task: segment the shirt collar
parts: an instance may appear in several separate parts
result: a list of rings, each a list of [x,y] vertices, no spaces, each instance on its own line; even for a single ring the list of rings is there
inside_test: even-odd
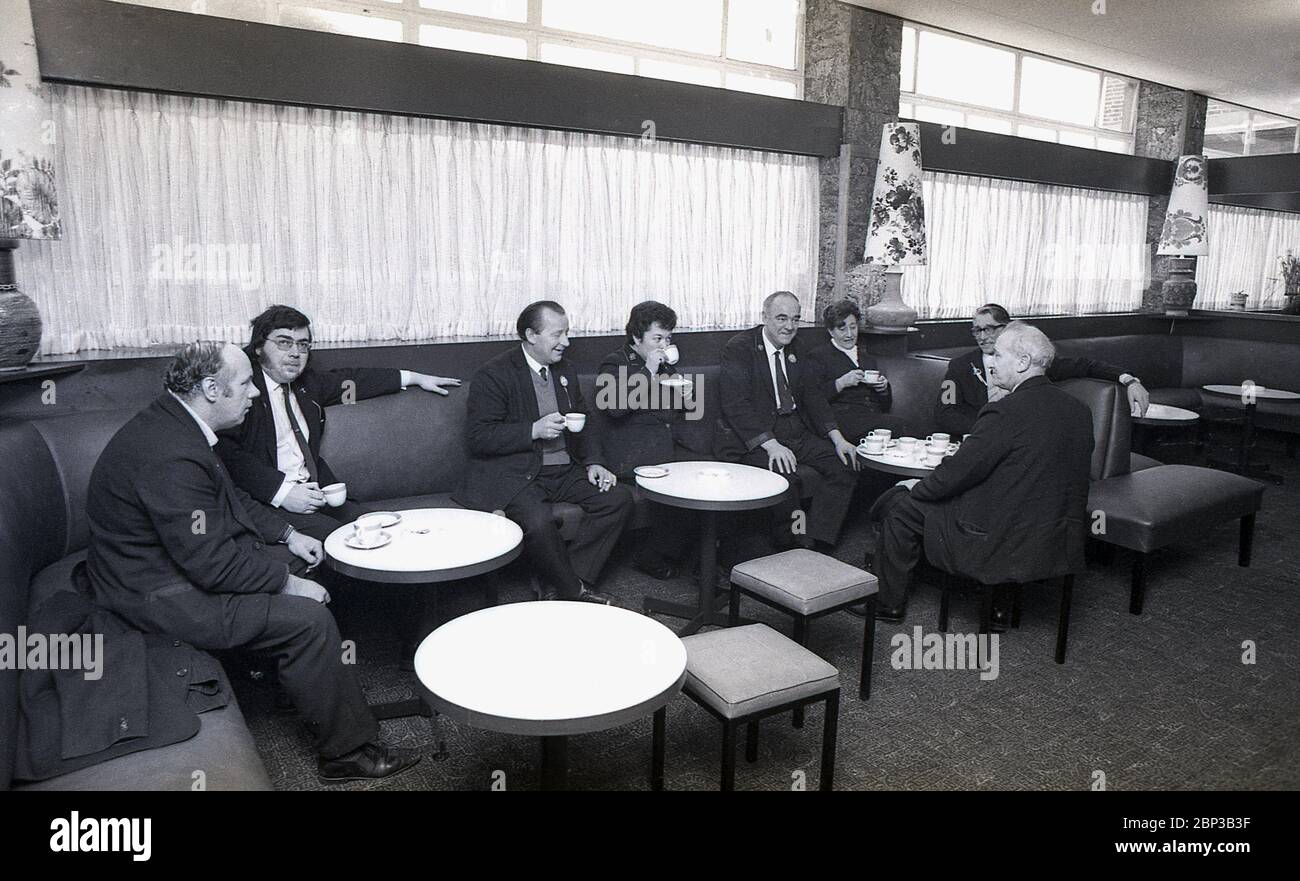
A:
[[[201,429],[208,444],[211,448],[218,443],[218,438],[212,430],[206,423],[188,403],[180,397],[169,391],[173,398],[179,402],[195,421]]]
[[[263,373],[267,389],[271,391],[278,390],[279,386],[284,384],[276,380],[267,372],[263,369]]]
[[[760,334],[765,348],[768,359],[770,360],[773,354],[781,350],[772,344],[764,331],[760,330]]]
[[[833,336],[831,339],[833,345],[842,352],[849,353],[856,353],[856,344],[846,348],[840,345],[838,341]]]
[[[521,345],[521,350],[530,368],[535,374],[539,374],[541,369],[545,366],[538,363]]]

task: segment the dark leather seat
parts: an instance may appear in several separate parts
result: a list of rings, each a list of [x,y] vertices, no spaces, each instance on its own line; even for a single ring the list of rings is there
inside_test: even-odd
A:
[[[1116,385],[1094,380],[1068,380],[1060,386],[1090,407],[1093,413],[1094,443],[1089,506],[1093,518],[1092,536],[1100,542],[1133,550],[1130,612],[1141,614],[1147,557],[1152,551],[1180,541],[1193,541],[1206,530],[1233,519],[1240,519],[1239,565],[1249,566],[1255,515],[1262,505],[1263,486],[1248,478],[1216,470],[1185,465],[1155,465],[1133,470],[1129,447],[1131,424],[1127,400]]]

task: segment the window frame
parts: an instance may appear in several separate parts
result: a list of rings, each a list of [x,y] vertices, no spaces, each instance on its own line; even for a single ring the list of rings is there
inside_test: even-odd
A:
[[[1243,153],[1228,153],[1215,149],[1206,149],[1211,158],[1231,158],[1268,155],[1287,155],[1288,152],[1252,153],[1250,148],[1255,142],[1253,135],[1256,129],[1256,121],[1258,117],[1292,123],[1296,127],[1290,154],[1300,154],[1300,119],[1296,119],[1279,114],[1263,111],[1215,98],[1210,96],[1207,101],[1233,110],[1244,111],[1247,115],[1246,132],[1253,134],[1250,140],[1243,139]],[[1209,135],[1209,107],[1207,103],[1205,135]]]
[[[911,78],[913,89],[909,91],[901,88],[903,79],[900,67],[900,103],[908,103],[914,107],[923,106],[962,114],[964,119],[973,114],[1008,121],[1016,133],[1020,124],[1057,130],[1057,143],[1062,132],[1093,136],[1094,140],[1100,137],[1125,142],[1128,148],[1122,152],[1131,155],[1135,152],[1135,124],[1138,80],[1115,72],[1041,54],[905,20],[902,27],[913,29],[913,45]],[[1013,103],[1010,111],[928,95],[916,90],[921,59],[920,36],[924,31],[1004,51],[1014,53]],[[1021,85],[1024,58],[1032,58],[1098,75],[1097,112],[1100,118],[1104,105],[1105,85],[1108,77],[1119,79],[1127,85],[1127,95],[1123,111],[1123,123],[1127,130],[1108,129],[1098,125],[1084,126],[1021,112]]]

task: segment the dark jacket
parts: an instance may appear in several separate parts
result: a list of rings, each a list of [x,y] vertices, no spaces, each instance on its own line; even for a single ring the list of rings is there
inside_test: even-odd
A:
[[[725,461],[738,461],[745,454],[773,438],[778,415],[771,370],[762,335],[762,325],[734,335],[723,348],[719,378],[721,416],[714,426],[714,455]],[[788,386],[796,404],[796,414],[806,431],[823,438],[838,426],[822,388],[810,382],[804,362],[806,355],[791,351],[793,345],[787,349],[785,362]]]
[[[967,576],[985,584],[1032,581],[1082,571],[1084,546],[1087,534],[1087,504],[1093,436],[1091,410],[1042,376],[1025,380],[1011,395],[983,407],[966,443],[912,488],[911,497],[925,512],[925,552],[938,568]]]
[[[261,551],[289,531],[286,523],[235,486],[195,420],[177,399],[165,393],[124,425],[109,442],[95,466],[89,482],[87,506],[90,534],[87,569],[94,601],[148,631],[147,605],[154,597],[197,589],[210,593],[274,593],[283,588],[289,568]]]
[[[502,510],[527,484],[536,479],[542,466],[542,441],[532,439],[532,426],[540,417],[529,368],[521,348],[516,344],[479,368],[472,377],[466,408],[466,444],[469,455],[462,482],[454,497],[455,501],[470,508],[486,511]],[[574,368],[562,359],[549,369],[559,411],[563,413],[589,413]],[[603,464],[590,419],[582,432],[565,431],[562,435],[572,462],[579,465]]]
[[[594,407],[599,414],[601,446],[606,465],[616,474],[625,477],[637,466],[675,461],[679,452],[690,450],[696,458],[708,458],[710,451],[692,451],[685,428],[684,396],[679,390],[662,388],[649,392],[653,381],[643,359],[627,345],[605,356],[597,371]],[[677,367],[664,361],[656,372],[660,377],[677,375]],[[639,404],[620,408],[619,404]]]
[[[227,705],[230,689],[221,666],[208,654],[163,634],[145,634],[129,627],[111,613],[92,605],[86,595],[85,565],[77,565],[70,589],[56,591],[36,609],[27,624],[28,633],[84,635],[103,640],[97,666],[100,678],[87,679],[83,654],[83,669],[25,670],[20,677],[20,708],[15,777],[26,780],[44,780],[120,756],[185,740],[197,733],[201,725],[196,714]]]
[[[877,414],[888,413],[892,404],[892,390],[889,386],[882,392],[876,392],[871,386],[864,383],[837,391],[835,386],[837,378],[854,369],[873,370],[878,369],[877,362],[860,343],[857,347],[857,364],[830,340],[809,352],[808,356],[810,380],[821,388],[831,407],[840,428],[846,438],[855,443],[874,427],[878,427],[872,417]]]
[[[254,402],[241,426],[221,432],[217,451],[225,463],[235,483],[257,500],[269,504],[283,484],[285,475],[277,468],[277,441],[275,424],[265,377],[255,352],[245,349],[254,367],[253,380],[261,394]],[[308,368],[290,385],[304,419],[310,450],[316,461],[319,485],[323,487],[339,480],[319,453],[326,420],[326,407],[341,403],[346,390],[351,390],[356,401],[400,391],[400,370],[383,368],[353,368],[317,371]]]
[[[940,431],[952,434],[956,440],[962,435],[970,432],[980,410],[988,401],[987,377],[984,373],[982,353],[978,348],[961,356],[951,359],[936,402],[935,417]],[[1086,358],[1059,357],[1054,360],[1047,372],[1047,378],[1054,382],[1072,378],[1092,378],[1115,382],[1125,371],[1105,362]]]

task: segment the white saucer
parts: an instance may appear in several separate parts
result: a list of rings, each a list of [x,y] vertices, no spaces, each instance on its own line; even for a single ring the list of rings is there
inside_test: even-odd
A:
[[[685,377],[675,376],[669,376],[660,380],[660,386],[677,387],[684,387],[693,386],[693,381]]]
[[[392,534],[381,530],[380,534],[380,540],[374,544],[370,545],[364,545],[357,542],[355,533],[344,537],[344,543],[350,548],[358,550],[371,550],[384,547],[392,541]]]
[[[364,514],[357,518],[359,520],[363,518],[382,518],[380,525],[380,529],[387,529],[401,522],[402,518],[401,514],[389,511],[377,511]]]
[[[641,477],[648,478],[661,478],[667,476],[669,472],[668,469],[655,466],[637,466],[634,470],[635,474]]]

